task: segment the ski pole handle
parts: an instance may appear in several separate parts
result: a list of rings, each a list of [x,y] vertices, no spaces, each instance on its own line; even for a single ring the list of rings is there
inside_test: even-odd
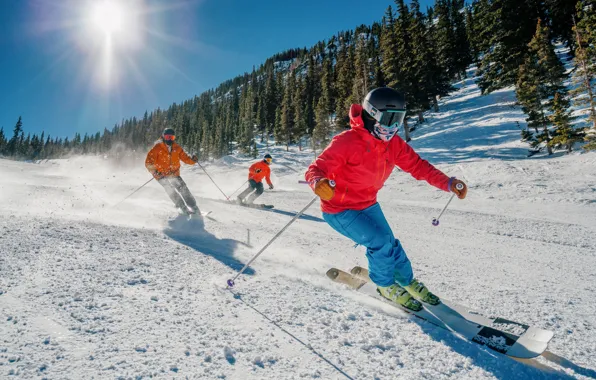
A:
[[[438,217],[434,218],[432,221],[432,225],[434,226],[438,226],[439,224],[439,220],[440,218],[446,210],[450,203],[452,201],[456,194],[454,192],[452,195],[445,206],[442,210]],[[456,189],[458,190],[462,190],[464,189],[464,185],[461,183],[457,183],[456,185]]]

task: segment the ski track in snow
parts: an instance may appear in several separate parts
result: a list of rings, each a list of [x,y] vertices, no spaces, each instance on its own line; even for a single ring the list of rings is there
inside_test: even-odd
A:
[[[275,190],[265,192],[258,202],[275,204],[275,210],[255,210],[222,203],[222,196],[200,169],[184,167],[182,173],[203,211],[213,211],[203,222],[178,216],[161,187],[153,181],[123,204],[112,207],[149,178],[139,160],[126,167],[95,157],[77,157],[34,164],[0,160],[0,378],[72,378],[339,379],[346,378],[310,350],[313,349],[354,379],[525,379],[596,378],[596,269],[596,154],[575,154],[547,159],[542,157],[524,158],[527,148],[519,142],[516,121],[524,121],[520,110],[511,106],[514,97],[510,88],[481,98],[471,78],[451,97],[444,99],[441,113],[428,115],[429,122],[416,129],[412,146],[448,174],[464,178],[471,184],[468,199],[453,202],[436,228],[430,224],[450,196],[396,170],[378,197],[385,214],[412,261],[416,275],[436,293],[491,316],[497,316],[555,331],[547,354],[528,365],[509,359],[329,281],[324,274],[331,265],[347,270],[356,265],[366,266],[364,251],[336,233],[322,221],[318,207],[313,206],[262,255],[237,282],[234,295],[222,288],[227,280],[313,197],[307,186],[296,183],[313,156],[311,151],[285,153],[283,146],[268,149],[276,158],[272,168]],[[205,167],[228,195],[244,182],[250,159],[232,155]]]

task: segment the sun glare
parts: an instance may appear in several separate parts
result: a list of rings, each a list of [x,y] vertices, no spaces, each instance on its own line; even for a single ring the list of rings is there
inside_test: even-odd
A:
[[[78,85],[88,86],[90,93],[114,96],[127,84],[129,90],[131,82],[143,90],[138,92],[150,96],[154,95],[148,77],[158,65],[166,65],[188,79],[186,75],[179,69],[161,52],[157,48],[165,43],[196,52],[197,44],[178,35],[170,35],[163,30],[169,25],[168,19],[174,17],[167,12],[176,11],[180,15],[191,8],[196,0],[36,0],[39,7],[34,26],[38,32],[48,33],[61,32],[55,34],[68,43],[54,45],[65,46],[59,61],[52,63],[54,67],[62,63],[60,60],[76,59],[76,81]]]
[[[111,35],[122,30],[123,26],[123,8],[115,2],[109,1],[105,1],[95,5],[92,11],[92,19],[94,26],[103,32],[107,35]]]

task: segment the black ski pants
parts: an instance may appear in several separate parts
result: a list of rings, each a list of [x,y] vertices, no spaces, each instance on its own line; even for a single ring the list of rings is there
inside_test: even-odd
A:
[[[250,179],[248,188],[241,193],[238,197],[240,200],[244,200],[244,198],[250,194],[251,194],[246,203],[253,203],[255,199],[261,195],[264,191],[264,186],[262,182],[257,183],[254,179]]]
[[[195,198],[191,193],[186,184],[180,176],[167,176],[157,180],[164,188],[166,192],[170,198],[174,203],[176,207],[183,209],[187,207],[194,210],[198,209]]]

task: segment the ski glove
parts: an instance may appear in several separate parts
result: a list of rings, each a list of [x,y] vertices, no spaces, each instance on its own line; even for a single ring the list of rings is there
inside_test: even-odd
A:
[[[330,180],[325,178],[320,180],[316,182],[314,190],[315,194],[319,196],[321,200],[327,201],[333,198],[335,190],[333,186],[331,186],[330,181]]]
[[[196,154],[191,157],[191,158],[194,162],[198,162],[199,160],[197,155]]]
[[[462,181],[455,178],[453,178],[450,182],[450,191],[456,194],[459,199],[463,199],[466,197],[467,193],[467,188],[466,184]],[[459,184],[463,185],[463,189],[458,189],[457,186]]]
[[[271,190],[275,189],[274,188],[273,184],[269,184],[269,189]]]
[[[156,170],[152,173],[155,179],[159,180],[165,177],[165,175],[160,172]]]

